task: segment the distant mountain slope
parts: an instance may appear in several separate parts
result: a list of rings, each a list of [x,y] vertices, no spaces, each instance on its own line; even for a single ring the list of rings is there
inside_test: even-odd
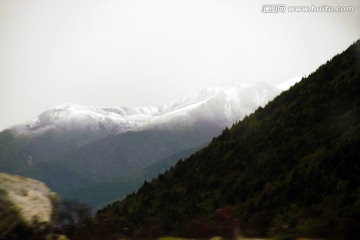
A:
[[[79,225],[77,239],[84,239],[91,235],[92,239],[100,239],[113,236],[133,236],[149,238],[166,234],[175,234],[191,237],[206,237],[216,235],[232,236],[234,229],[246,236],[316,237],[342,239],[360,239],[360,151],[360,40],[335,57],[299,83],[273,100],[265,108],[261,108],[231,128],[227,129],[208,146],[184,161],[180,161],[174,168],[164,173],[150,183],[146,183],[137,193],[98,212],[95,222],[87,228]]]
[[[32,149],[27,145],[10,153],[7,161],[0,162],[0,171],[12,170],[10,172],[37,179],[43,181],[52,189],[60,194],[76,188],[82,187],[93,184],[100,181],[108,180],[137,171],[150,165],[161,159],[201,144],[208,143],[215,136],[221,132],[221,128],[216,125],[204,123],[196,127],[188,128],[184,127],[180,130],[175,131],[158,129],[159,130],[146,130],[134,132],[126,132],[118,135],[110,136],[94,141],[90,143],[59,154],[53,154],[57,151],[49,152],[45,148],[44,153],[49,155],[46,161],[36,161],[37,156],[43,152],[37,152],[37,147],[42,148],[47,145],[46,143],[37,145]],[[57,145],[50,145],[48,149],[57,148]],[[26,142],[35,143],[28,140],[23,140]],[[59,148],[64,145],[59,144]],[[10,147],[5,151],[10,151]],[[9,161],[12,159],[16,161]]]
[[[108,181],[100,182],[93,185],[75,189],[68,192],[63,193],[62,196],[65,199],[76,199],[82,202],[86,202],[89,206],[97,209],[102,208],[107,204],[114,202],[114,201],[125,197],[129,194],[135,191],[140,187],[141,187],[145,180],[149,181],[156,177],[161,173],[166,171],[176,164],[179,160],[188,157],[201,147],[196,148],[191,148],[167,157],[158,161],[151,165],[145,168],[130,174],[129,174],[112,179]]]
[[[51,162],[66,169],[71,169],[79,174],[97,182],[107,180],[134,172],[146,167],[154,163],[159,160],[201,144],[208,143],[212,138],[222,131],[219,127],[204,123],[203,126],[199,126],[195,128],[184,128],[180,131],[154,130],[147,130],[136,132],[128,132],[114,136],[110,136],[106,138],[91,143],[75,150],[59,156],[52,160]]]
[[[228,89],[216,88],[207,89],[197,94],[191,95],[159,107],[130,108],[122,107],[110,108],[90,107],[66,103],[46,111],[39,115],[37,119],[13,127],[0,133],[0,171],[19,174],[43,181],[54,190],[61,194],[67,191],[124,175],[144,168],[161,159],[194,146],[209,142],[212,138],[220,133],[224,127],[242,118],[277,95],[281,91],[277,87],[264,83],[259,83],[253,86],[240,85]]]

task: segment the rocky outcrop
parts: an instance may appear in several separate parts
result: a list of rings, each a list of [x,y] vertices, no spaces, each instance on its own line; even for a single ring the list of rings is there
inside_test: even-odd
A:
[[[42,182],[32,179],[19,176],[16,176],[0,173],[0,237],[4,235],[20,224],[23,225],[31,225],[35,223],[51,223],[52,220],[54,207],[58,201],[57,195],[53,192]]]

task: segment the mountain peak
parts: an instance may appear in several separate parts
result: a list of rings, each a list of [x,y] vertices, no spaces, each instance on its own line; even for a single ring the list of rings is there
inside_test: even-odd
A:
[[[279,88],[265,82],[261,82],[251,86],[240,84],[234,84],[228,88],[213,87],[205,89],[198,93],[187,96],[158,107],[138,107],[134,108],[124,107],[94,107],[66,102],[60,104],[42,113],[33,121],[13,127],[18,134],[23,134],[32,135],[41,134],[51,129],[59,131],[90,131],[95,134],[101,133],[106,134],[115,134],[131,130],[135,131],[140,129],[157,127],[161,126],[166,128],[187,125],[201,121],[216,122],[220,125],[225,127],[240,119],[254,111],[257,107],[265,105],[269,101],[281,92]]]

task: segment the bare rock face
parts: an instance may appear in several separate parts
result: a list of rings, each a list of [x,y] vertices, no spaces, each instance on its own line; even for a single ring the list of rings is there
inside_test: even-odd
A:
[[[42,182],[32,179],[19,176],[16,176],[0,173],[0,237],[13,229],[17,224],[29,225],[36,223],[51,223],[53,214],[54,207],[58,200],[57,195],[53,192]]]

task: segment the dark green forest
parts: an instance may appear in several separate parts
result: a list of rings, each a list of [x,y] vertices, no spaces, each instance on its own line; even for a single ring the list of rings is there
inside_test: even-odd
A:
[[[234,231],[243,236],[252,237],[301,237],[345,239],[360,239],[360,54],[360,40],[288,90],[284,92],[264,107],[224,131],[206,147],[198,151],[185,160],[181,160],[173,167],[150,182],[145,182],[141,188],[121,201],[116,202],[99,211],[95,217],[77,226],[73,239],[115,239],[120,237],[135,238],[148,238],[166,235],[200,238],[218,235],[226,237],[232,236]]]

